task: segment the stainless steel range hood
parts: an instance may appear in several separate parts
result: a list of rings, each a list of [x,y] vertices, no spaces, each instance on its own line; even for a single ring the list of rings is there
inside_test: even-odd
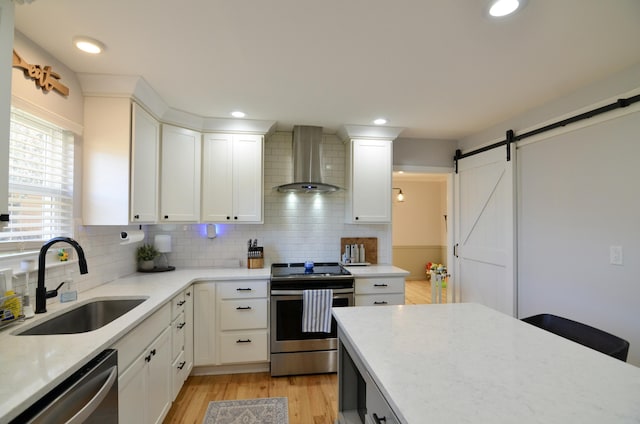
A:
[[[340,190],[340,187],[325,183],[323,177],[322,154],[322,127],[296,125],[293,129],[293,183],[282,185],[276,188],[280,192],[330,193]]]

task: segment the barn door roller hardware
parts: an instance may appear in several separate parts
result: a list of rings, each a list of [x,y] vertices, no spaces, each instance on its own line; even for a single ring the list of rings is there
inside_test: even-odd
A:
[[[615,102],[609,104],[556,122],[531,131],[515,136],[513,129],[506,132],[506,139],[492,144],[463,154],[459,149],[455,151],[454,161],[455,173],[458,173],[458,160],[485,152],[501,146],[507,146],[507,161],[511,160],[510,147],[511,144],[530,137],[580,121],[614,110],[626,107],[640,101],[640,94],[627,98],[619,99]]]

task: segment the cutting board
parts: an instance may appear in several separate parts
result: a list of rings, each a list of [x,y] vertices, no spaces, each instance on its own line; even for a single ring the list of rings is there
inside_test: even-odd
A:
[[[377,242],[377,237],[354,237],[352,238],[341,238],[341,246],[340,255],[344,254],[346,245],[357,244],[363,244],[365,249],[365,254],[366,260],[364,261],[373,264],[377,264],[378,257]]]

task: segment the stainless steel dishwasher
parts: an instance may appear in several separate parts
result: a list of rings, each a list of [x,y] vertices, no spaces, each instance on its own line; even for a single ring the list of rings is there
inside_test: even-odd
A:
[[[118,424],[118,383],[117,350],[109,349],[104,351],[44,396],[10,423],[37,423],[74,424],[85,423]]]

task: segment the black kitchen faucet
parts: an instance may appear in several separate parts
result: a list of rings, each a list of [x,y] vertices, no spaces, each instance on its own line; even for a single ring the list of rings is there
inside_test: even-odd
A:
[[[53,244],[60,242],[64,242],[69,244],[76,250],[78,257],[80,272],[82,274],[88,273],[88,270],[84,252],[78,242],[71,238],[67,237],[55,237],[46,242],[42,247],[39,254],[38,263],[38,274],[36,294],[36,307],[35,314],[43,313],[47,312],[46,307],[46,298],[57,296],[57,289],[48,292],[45,286],[45,265],[46,253]]]

